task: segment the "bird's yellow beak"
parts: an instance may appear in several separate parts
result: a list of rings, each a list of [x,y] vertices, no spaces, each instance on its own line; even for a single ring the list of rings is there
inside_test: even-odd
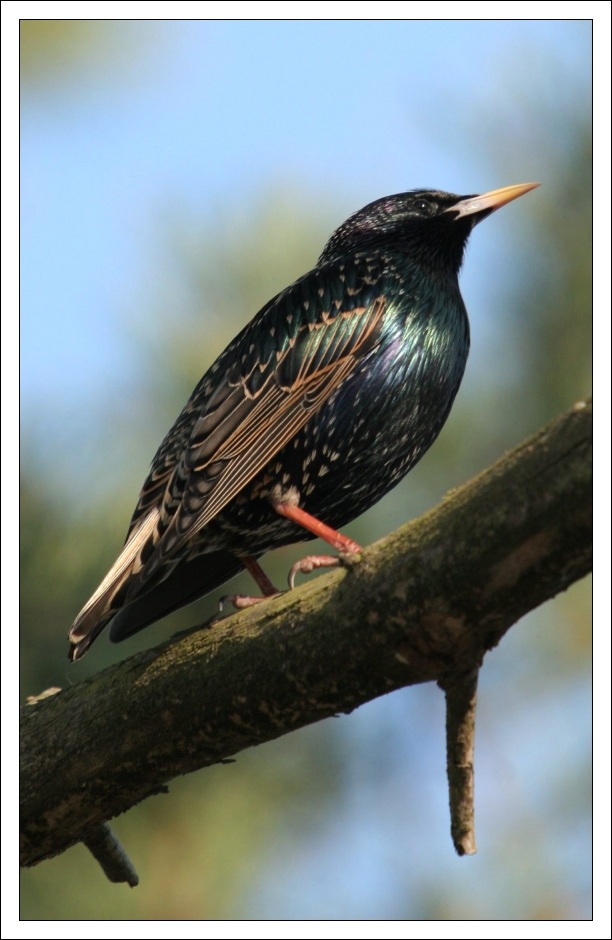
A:
[[[453,206],[448,211],[456,212],[458,217],[473,215],[483,212],[492,212],[513,200],[539,186],[538,182],[510,185],[480,195],[467,197]]]

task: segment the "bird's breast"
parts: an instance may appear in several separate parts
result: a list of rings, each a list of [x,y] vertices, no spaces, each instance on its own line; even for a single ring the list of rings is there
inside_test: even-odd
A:
[[[309,537],[290,522],[274,515],[268,498],[275,485],[298,491],[302,507],[332,527],[340,528],[375,504],[416,464],[436,439],[449,413],[463,375],[469,347],[468,321],[459,292],[424,308],[410,298],[403,309],[400,304],[391,305],[378,343],[308,422],[240,494],[234,505],[223,510],[222,517],[231,525],[233,516],[243,542],[248,527],[248,550],[254,553]]]

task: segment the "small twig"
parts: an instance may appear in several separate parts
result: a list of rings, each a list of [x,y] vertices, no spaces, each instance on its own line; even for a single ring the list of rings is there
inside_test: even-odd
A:
[[[131,887],[137,886],[139,882],[138,876],[130,860],[108,824],[104,823],[88,832],[82,841],[102,868],[109,880],[114,883],[126,883]]]
[[[444,689],[446,700],[446,728],[447,770],[451,819],[451,833],[454,845],[459,856],[476,854],[476,847],[474,821],[474,742],[478,671],[477,667],[470,673],[439,684]]]

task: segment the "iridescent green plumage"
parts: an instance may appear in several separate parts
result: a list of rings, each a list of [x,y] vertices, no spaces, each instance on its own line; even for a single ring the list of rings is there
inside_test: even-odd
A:
[[[458,273],[469,232],[482,217],[534,186],[530,184],[470,198],[432,191],[408,192],[376,201],[351,217],[331,236],[315,268],[270,301],[241,332],[207,372],[157,452],[139,499],[122,554],[75,622],[70,633],[72,659],[81,657],[102,628],[111,622],[111,639],[119,640],[218,586],[255,558],[273,548],[312,537],[286,508],[290,503],[336,530],[367,509],[403,477],[433,443],[448,415],[463,374],[469,346],[468,319],[458,286]]]

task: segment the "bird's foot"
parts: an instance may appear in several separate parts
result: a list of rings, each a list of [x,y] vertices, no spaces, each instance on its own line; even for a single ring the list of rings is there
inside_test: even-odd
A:
[[[338,567],[341,559],[337,556],[310,555],[303,558],[294,564],[291,569],[288,576],[288,583],[291,590],[295,587],[294,581],[297,574],[309,574],[316,569],[326,567]]]
[[[309,555],[294,564],[290,571],[288,578],[289,587],[293,590],[296,573],[310,574],[313,570],[324,567],[338,567],[341,563],[349,566],[358,560],[362,549],[360,545],[352,539],[327,525],[295,504],[293,500],[289,499],[285,501],[272,499],[271,503],[275,511],[280,515],[291,520],[314,535],[322,539],[338,551],[339,556],[321,555]]]
[[[275,589],[274,593],[259,596],[241,595],[225,595],[219,599],[219,614],[223,613],[223,608],[226,603],[231,603],[236,610],[241,610],[255,605],[265,600],[274,594],[283,593]]]
[[[305,557],[293,565],[289,573],[288,582],[290,589],[294,588],[295,576],[299,573],[304,574],[308,574],[317,569],[327,567],[331,568],[343,565],[349,566],[358,561],[360,557],[359,552],[342,552],[339,556],[321,555],[310,555]]]
[[[262,592],[262,595],[251,596],[238,594],[234,595],[226,595],[220,598],[219,603],[219,613],[222,614],[225,603],[231,603],[236,610],[246,609],[259,603],[269,597],[281,593],[273,584],[253,556],[239,556],[241,562],[245,568],[251,575]]]

